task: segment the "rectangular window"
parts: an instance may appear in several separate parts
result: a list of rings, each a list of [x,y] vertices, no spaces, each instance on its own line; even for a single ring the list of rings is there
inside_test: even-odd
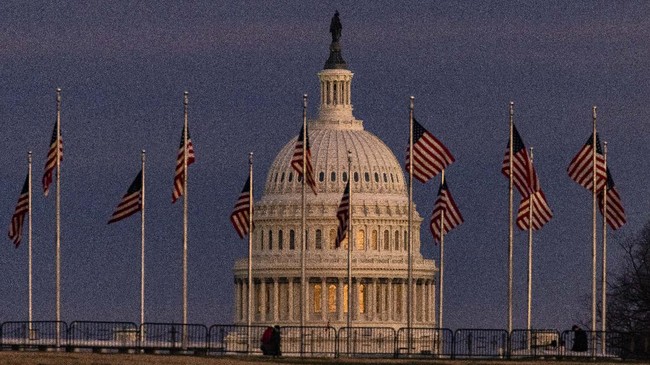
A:
[[[278,249],[281,250],[283,249],[283,231],[281,230],[279,230],[278,235]]]
[[[273,236],[272,231],[269,231],[269,237],[268,242],[269,240],[269,244],[268,246],[269,250],[272,250],[273,248]]]
[[[290,234],[289,241],[290,239],[289,246],[290,244],[289,249],[291,250],[295,250],[295,232],[294,230],[290,230]]]
[[[318,228],[315,232],[315,248],[318,249],[322,249],[322,231],[319,229]]]
[[[322,288],[321,284],[314,284],[312,288],[313,296],[313,309],[314,313],[321,313],[322,309],[322,305],[321,301],[322,295]]]

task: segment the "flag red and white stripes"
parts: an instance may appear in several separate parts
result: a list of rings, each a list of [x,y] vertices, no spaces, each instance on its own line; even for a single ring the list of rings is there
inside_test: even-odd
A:
[[[172,195],[172,203],[176,202],[178,198],[184,194],[184,187],[183,185],[185,173],[184,168],[184,154],[187,153],[187,167],[195,161],[195,157],[194,148],[191,139],[190,140],[189,127],[187,133],[187,145],[185,145],[185,129],[184,127],[181,136],[181,140],[177,157],[177,162],[174,180],[174,189]]]
[[[608,224],[612,229],[616,230],[626,224],[626,215],[622,203],[621,198],[616,188],[612,177],[609,168],[607,168],[607,186],[606,190],[607,198],[607,209],[606,220]],[[603,194],[601,190],[598,197],[598,203],[601,214],[603,214]]]
[[[317,189],[314,175],[308,129],[308,127],[304,132],[302,126],[296,143],[294,153],[291,161],[291,165],[301,178],[303,174],[303,148],[307,148],[304,152],[305,156],[306,178],[306,182],[314,193],[317,196]],[[302,143],[305,139],[302,137],[306,135],[306,143]]]
[[[570,178],[590,191],[592,191],[593,185],[593,165],[592,161],[593,155],[593,133],[578,153],[572,160],[567,170]],[[601,146],[600,140],[596,132],[596,191],[601,191],[605,185],[607,180],[605,168],[605,161]]]
[[[444,218],[442,234],[447,234],[448,232],[464,222],[464,220],[447,186],[446,181],[440,185],[430,221],[430,229],[435,241],[440,243],[441,237],[441,221],[444,214]]]
[[[513,123],[513,146],[512,151],[513,159],[512,163],[513,171],[513,183],[520,193],[522,197],[527,197],[534,192],[540,189],[538,179],[534,168],[532,168],[529,156],[522,139]],[[510,168],[510,142],[508,142],[502,166],[502,174],[509,178]]]
[[[108,223],[109,224],[122,220],[142,210],[142,171],[140,171],[130,186],[120,202],[114,211]]]
[[[542,190],[538,190],[526,198],[523,198],[520,204],[517,215],[516,223],[519,229],[523,230],[527,230],[530,228],[529,217],[529,212],[532,200],[533,211],[532,214],[532,226],[533,230],[539,230],[552,219],[552,212],[548,204],[546,197]]]
[[[56,169],[57,157],[58,157],[59,164],[63,159],[63,142],[62,137],[58,130],[56,122],[54,128],[51,139],[47,158],[45,166],[45,171],[42,179],[44,194],[46,196],[48,196],[50,186],[53,180],[53,175]],[[58,154],[57,151],[57,137],[58,139]]]
[[[421,182],[425,183],[438,174],[449,165],[455,161],[454,157],[448,149],[437,139],[413,118],[413,158],[411,159],[409,148],[408,146],[405,167],[408,172],[412,162],[413,168],[413,176]]]
[[[241,239],[243,239],[248,233],[250,228],[249,223],[249,208],[251,203],[250,188],[250,176],[246,182],[244,186],[234,207],[233,211],[230,216],[230,220]]]
[[[339,222],[335,244],[336,249],[340,247],[347,234],[348,227],[349,221],[350,199],[350,180],[349,178],[339,205],[337,211],[337,218]]]
[[[29,176],[27,176],[22,189],[14,212],[12,216],[11,223],[9,227],[8,236],[13,242],[17,249],[21,241],[22,237],[22,233],[24,221],[25,216],[29,209]]]

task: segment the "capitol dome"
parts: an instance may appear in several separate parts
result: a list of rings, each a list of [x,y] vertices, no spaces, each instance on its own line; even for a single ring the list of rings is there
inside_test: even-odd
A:
[[[352,275],[351,320],[353,326],[407,327],[408,241],[408,196],[402,167],[392,151],[375,135],[364,129],[363,122],[353,116],[351,98],[352,73],[343,59],[339,42],[333,37],[329,57],[323,70],[318,75],[321,87],[319,113],[317,118],[306,121],[317,195],[306,185],[304,274],[305,286],[301,286],[302,272],[302,207],[303,183],[291,165],[298,136],[293,137],[278,153],[266,177],[263,195],[254,205],[254,229],[252,235],[252,296],[251,325],[299,325],[302,319],[305,325],[342,327],[346,326],[348,302],[348,237],[338,249],[335,244],[338,223],[337,209],[348,180],[351,179],[351,271]],[[435,263],[422,257],[420,250],[420,227],[422,219],[414,207],[412,218],[412,320],[414,326],[435,327]],[[248,313],[248,259],[239,259],[235,265],[235,324],[246,324]],[[298,120],[294,122],[297,133],[299,129]]]

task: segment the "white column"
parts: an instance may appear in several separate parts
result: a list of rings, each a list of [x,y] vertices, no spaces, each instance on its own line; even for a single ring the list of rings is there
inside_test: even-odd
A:
[[[324,326],[327,321],[328,311],[328,298],[327,293],[328,295],[327,281],[325,277],[321,277],[322,282],[321,297],[321,318]]]
[[[279,289],[279,279],[280,278],[276,277],[272,279],[274,280],[273,284],[273,292],[272,290],[273,295],[272,302],[273,320],[276,324],[279,320],[279,294],[280,296]]]
[[[426,315],[427,305],[426,298],[427,300],[426,293],[426,281],[422,279],[421,290],[421,304],[420,302],[421,308],[421,321],[424,322],[426,321]]]
[[[266,278],[261,278],[260,285],[260,301],[259,306],[261,309],[260,317],[260,321],[262,322],[266,321],[267,317],[266,316],[266,304],[267,306],[266,299]]]
[[[388,298],[388,306],[386,312],[386,316],[387,316],[386,320],[393,320],[395,317],[393,313],[394,309],[393,302],[394,302],[393,297],[393,287],[392,278],[391,280],[389,277],[387,286]]]
[[[294,302],[293,277],[289,277],[288,280],[288,286],[287,284],[288,290],[288,318],[289,322],[294,321],[294,308],[293,306]]]
[[[337,286],[337,296],[336,300],[337,304],[337,318],[339,322],[343,322],[345,317],[344,312],[344,304],[343,300],[344,294],[344,279],[342,278],[337,279],[339,280]]]
[[[406,280],[403,279],[401,284],[402,288],[402,294],[401,298],[398,299],[401,300],[402,306],[400,315],[400,319],[401,321],[405,321],[406,317],[407,309],[406,311],[407,303],[406,299],[407,293],[407,285]],[[400,246],[401,248],[401,243]]]

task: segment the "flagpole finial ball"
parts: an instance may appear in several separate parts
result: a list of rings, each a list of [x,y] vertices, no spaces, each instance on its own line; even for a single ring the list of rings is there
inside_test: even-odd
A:
[[[61,92],[63,90],[61,88],[57,87],[56,90],[57,92]]]

